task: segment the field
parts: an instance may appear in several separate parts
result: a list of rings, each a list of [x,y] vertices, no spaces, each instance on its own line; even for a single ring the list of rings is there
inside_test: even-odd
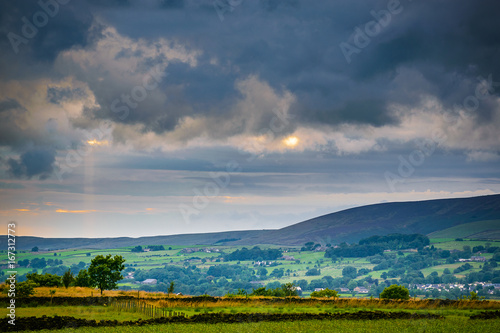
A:
[[[493,230],[497,231],[500,220],[487,220],[485,221],[480,221],[463,224],[435,232],[429,235],[430,238],[450,238],[454,239],[459,238],[482,238],[477,236],[483,233]]]
[[[479,320],[472,323],[467,319],[461,318],[454,318],[446,320],[416,320],[412,321],[402,320],[358,321],[315,321],[293,322],[268,322],[237,324],[176,324],[160,325],[137,327],[121,327],[64,329],[55,331],[59,333],[108,333],[121,332],[126,333],[130,332],[139,333],[167,332],[178,333],[204,332],[208,333],[231,332],[239,333],[244,332],[317,332],[367,332],[390,333],[406,332],[461,333],[482,332],[480,333],[498,332],[498,325],[500,325],[500,320]],[[54,332],[54,331],[43,330],[39,333]]]
[[[222,263],[231,265],[238,264],[253,269],[257,269],[253,261],[239,261],[219,262],[218,258],[222,252],[229,253],[242,248],[242,246],[211,246],[220,252],[203,252],[183,253],[187,247],[165,245],[166,250],[147,252],[131,252],[131,247],[125,248],[98,250],[71,250],[36,252],[20,251],[17,255],[17,260],[40,258],[47,260],[60,259],[67,268],[82,262],[87,266],[93,257],[100,254],[104,255],[109,254],[123,256],[127,267],[132,270],[147,270],[164,267],[164,265],[183,267],[187,265],[206,270],[211,266],[218,265]],[[282,277],[270,277],[262,281],[263,285],[271,282],[286,283],[305,279],[308,283],[323,276],[330,276],[334,278],[342,277],[342,270],[347,266],[352,266],[359,270],[364,268],[371,271],[366,275],[358,276],[356,280],[364,279],[369,275],[375,279],[379,279],[389,269],[372,271],[374,265],[364,258],[340,258],[335,263],[324,257],[324,252],[300,251],[300,247],[282,247],[283,254],[294,258],[294,260],[277,260],[274,264],[265,266],[269,274],[275,269],[283,269],[284,273]],[[481,245],[485,247],[488,243],[492,246],[497,246],[500,242],[471,240],[457,241],[451,238],[431,238],[431,245],[446,250],[462,250],[464,246],[472,247]],[[446,268],[452,271],[463,264],[457,262],[449,265],[443,258],[438,265],[422,269],[421,270],[425,278],[436,271],[440,276]],[[142,286],[133,280],[124,280],[119,283],[120,288],[135,290],[140,289]],[[454,274],[458,278],[462,278],[465,273],[478,272],[483,265],[478,262],[472,262],[473,268],[463,273]],[[312,268],[317,268],[321,270],[321,276],[309,276],[305,273]],[[35,270],[34,269],[21,267],[17,268],[18,276]],[[491,253],[480,254],[487,259],[493,257]],[[279,248],[276,246],[271,246],[263,245],[262,248]],[[488,227],[491,221],[481,222]],[[38,273],[42,273],[42,269],[37,269]],[[90,296],[94,291],[90,291]],[[304,295],[309,295],[306,291]]]
[[[238,323],[177,323],[131,326],[63,328],[59,330],[43,330],[39,332],[97,332],[101,333],[112,332],[274,332],[286,330],[293,332],[321,332],[328,331],[353,332],[497,332],[500,319],[476,320],[468,318],[483,311],[500,310],[500,301],[466,301],[447,303],[438,303],[430,301],[385,302],[373,299],[303,300],[297,303],[290,300],[271,298],[220,298],[213,300],[197,301],[190,297],[158,298],[152,294],[144,294],[140,301],[169,309],[188,317],[199,315],[225,313],[229,315],[245,314],[284,315],[294,316],[303,313],[311,315],[352,313],[356,314],[365,311],[378,311],[394,313],[406,312],[414,314],[433,315],[441,316],[441,319],[426,318],[422,319],[334,320],[301,320],[269,322],[265,321]],[[110,303],[105,305],[91,306],[55,306],[51,305],[35,306],[27,304],[16,309],[17,319],[34,316],[38,317],[67,316],[89,320],[114,320],[118,322],[144,320],[153,317],[144,312],[124,310]]]
[[[500,319],[469,319],[483,312],[500,311],[500,302],[495,300],[497,295],[488,296],[492,301],[453,301],[428,299],[429,295],[422,295],[403,302],[388,302],[379,300],[377,294],[372,298],[358,293],[355,297],[349,292],[339,293],[340,299],[310,299],[310,289],[297,298],[278,298],[237,296],[229,294],[225,297],[196,297],[166,294],[132,279],[120,280],[118,290],[106,290],[103,298],[95,288],[73,287],[37,287],[33,296],[16,304],[16,317],[21,320],[35,320],[49,321],[43,327],[61,327],[57,332],[187,332],[274,332],[288,330],[295,332],[341,331],[362,332],[497,332]],[[66,267],[86,267],[96,255],[122,255],[126,261],[125,275],[129,272],[146,277],[150,269],[166,270],[165,266],[176,267],[183,272],[188,266],[192,272],[206,272],[211,266],[223,265],[258,271],[264,266],[270,276],[274,269],[283,270],[283,276],[263,279],[262,284],[274,283],[278,285],[303,280],[314,283],[321,281],[323,276],[343,279],[343,268],[350,266],[368,271],[355,278],[361,285],[368,276],[378,279],[391,269],[373,271],[374,264],[367,258],[325,258],[324,251],[305,251],[297,247],[281,247],[284,256],[293,257],[292,260],[278,259],[257,267],[255,261],[246,260],[220,261],[221,253],[228,254],[243,248],[242,246],[194,246],[197,250],[190,253],[190,247],[164,245],[165,250],[145,252],[132,252],[132,247],[98,250],[70,250],[37,252],[19,251],[15,260],[43,258],[47,261],[58,259]],[[489,246],[498,246],[499,242],[466,239],[462,241],[451,238],[431,238],[431,245],[440,249],[462,251],[464,247]],[[447,263],[444,258],[435,258],[433,266],[419,269],[424,277],[451,272],[465,264],[461,262]],[[455,273],[455,277],[462,278],[467,274],[481,271],[485,262],[471,262],[467,270]],[[404,259],[413,254],[412,250],[388,252],[389,257]],[[34,271],[42,273],[42,269],[26,268],[17,268],[19,275]],[[89,320],[115,327],[90,327],[94,324],[82,323]],[[363,319],[363,313],[376,314],[376,320]],[[314,268],[320,270],[320,275],[307,275],[308,270]],[[63,324],[57,326],[50,320],[62,320]],[[261,245],[263,249],[280,248],[276,246]],[[215,322],[206,323],[210,316],[215,316]],[[203,318],[200,323],[193,323],[193,318]],[[492,253],[481,253],[488,259],[492,257]],[[179,317],[182,323],[165,322],[175,320]],[[80,324],[73,324],[70,320],[81,320]],[[234,323],[225,319],[240,318]],[[237,277],[226,281],[238,282]],[[400,314],[412,318],[401,319]],[[77,325],[73,328],[63,328],[69,325]],[[346,318],[337,316],[354,316]]]

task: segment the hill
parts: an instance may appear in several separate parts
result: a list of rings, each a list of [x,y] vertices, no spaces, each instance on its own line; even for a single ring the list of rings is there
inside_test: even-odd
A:
[[[474,222],[500,219],[500,195],[490,195],[467,198],[445,199],[411,202],[398,202],[377,204],[359,207],[325,215],[260,235],[258,240],[253,237],[242,239],[239,243],[254,244],[252,243],[273,244],[301,245],[307,240],[326,243],[355,242],[373,235],[384,235],[392,233],[413,233],[428,234],[460,225]],[[498,236],[500,229],[500,223],[493,223],[490,227],[488,233],[482,235],[483,240],[489,233],[492,239]],[[470,234],[474,233],[473,227]]]
[[[500,231],[500,220],[489,220],[485,221],[482,221],[467,223],[456,226],[435,232],[428,235],[431,238],[462,238],[485,239],[490,239],[494,238],[498,239]]]
[[[398,202],[369,205],[345,210],[321,216],[277,230],[259,230],[239,231],[132,238],[125,237],[117,238],[59,238],[17,237],[16,245],[18,250],[28,250],[35,246],[44,249],[86,248],[99,249],[143,245],[210,245],[214,244],[239,245],[273,244],[280,245],[302,245],[306,242],[328,243],[355,242],[373,235],[384,235],[392,233],[414,233],[429,234],[433,237],[472,237],[480,239],[500,239],[500,194],[468,198],[445,199],[410,202]],[[0,247],[7,248],[6,236],[1,236]]]

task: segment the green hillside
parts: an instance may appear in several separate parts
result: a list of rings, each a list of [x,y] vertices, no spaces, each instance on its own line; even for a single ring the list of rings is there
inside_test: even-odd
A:
[[[428,236],[431,238],[465,238],[486,239],[490,239],[494,237],[500,233],[500,220],[489,220],[485,221],[481,221],[468,223],[456,226],[439,231],[431,233]]]

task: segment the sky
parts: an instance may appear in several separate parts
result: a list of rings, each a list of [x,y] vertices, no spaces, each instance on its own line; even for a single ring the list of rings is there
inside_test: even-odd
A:
[[[375,203],[478,196],[500,193],[500,26],[498,1],[324,0],[85,0],[0,1],[0,216],[5,226],[15,220],[17,235],[48,237],[131,237],[255,229],[276,229],[339,210]]]

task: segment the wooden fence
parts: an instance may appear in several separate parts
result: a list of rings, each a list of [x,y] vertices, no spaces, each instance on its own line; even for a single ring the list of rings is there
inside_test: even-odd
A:
[[[168,317],[180,316],[185,317],[185,313],[171,310],[172,309],[158,307],[141,300],[128,300],[124,301],[113,301],[110,305],[115,309],[119,311],[131,312],[135,312],[142,313],[148,316],[153,318]]]

